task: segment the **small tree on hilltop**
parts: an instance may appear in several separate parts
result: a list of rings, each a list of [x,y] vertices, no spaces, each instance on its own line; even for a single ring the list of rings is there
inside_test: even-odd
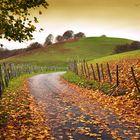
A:
[[[64,40],[68,40],[73,38],[74,34],[75,33],[71,30],[67,30],[69,31],[64,32],[63,37]]]
[[[33,42],[35,43],[31,43],[26,49],[26,51],[28,51],[39,48],[43,47],[42,44],[41,44],[37,42]]]
[[[101,35],[101,37],[108,37],[105,35]]]
[[[62,42],[63,41],[63,37],[60,35],[59,35],[55,38],[56,42]]]
[[[47,46],[52,44],[53,42],[54,36],[51,34],[49,34],[46,39],[44,45]]]
[[[80,32],[74,35],[75,40],[76,39],[83,38],[85,37],[85,34],[82,32]]]

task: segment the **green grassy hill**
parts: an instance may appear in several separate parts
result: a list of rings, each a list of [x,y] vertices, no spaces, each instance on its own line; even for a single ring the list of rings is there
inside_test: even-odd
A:
[[[88,61],[88,63],[101,63],[110,62],[111,60],[111,62],[116,61],[124,60],[127,59],[127,60],[132,59],[140,59],[140,50],[137,50],[133,51],[127,52],[111,55],[103,57]]]
[[[113,49],[116,45],[121,44],[130,43],[133,41],[131,40],[118,38],[100,37],[90,37],[88,38],[84,38],[77,41],[70,42],[64,43],[55,44],[53,45],[48,48],[46,47],[39,49],[26,53],[16,56],[3,60],[1,62],[5,61],[19,63],[26,63],[37,64],[41,65],[44,64],[50,66],[54,66],[52,65],[59,66],[66,66],[66,63],[69,59],[74,58],[84,59],[85,57],[87,60],[91,60],[93,59],[103,57],[112,54]]]

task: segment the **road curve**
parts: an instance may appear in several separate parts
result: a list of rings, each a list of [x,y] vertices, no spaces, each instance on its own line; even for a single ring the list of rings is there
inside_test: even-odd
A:
[[[124,130],[128,131],[128,133],[130,128],[127,126],[132,124],[125,124],[121,122],[120,121],[113,113],[108,110],[103,109],[99,104],[95,102],[91,102],[87,99],[80,96],[79,95],[76,91],[60,80],[60,76],[64,74],[64,72],[54,72],[56,73],[42,74],[31,77],[29,80],[29,85],[30,91],[32,95],[37,101],[37,102],[41,102],[45,105],[45,109],[48,119],[48,123],[51,129],[53,135],[56,140],[106,140],[110,140],[114,139],[107,128],[111,129],[115,132],[117,129],[117,135],[119,135],[121,140],[122,139],[129,140],[130,136],[123,133]],[[75,101],[79,101],[80,99],[79,106],[75,106],[73,102],[71,101],[65,101],[63,97],[64,96],[73,97]],[[104,124],[104,128],[99,122],[98,123],[96,118],[97,116],[101,119]],[[89,113],[82,111],[83,108],[87,108],[90,109]],[[131,136],[133,136],[135,132],[131,131]]]

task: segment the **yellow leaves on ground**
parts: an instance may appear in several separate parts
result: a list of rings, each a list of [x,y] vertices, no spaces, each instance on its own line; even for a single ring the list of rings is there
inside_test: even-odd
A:
[[[69,87],[76,91],[75,94],[69,95],[65,94],[65,92],[63,93],[62,98],[67,102],[69,102],[78,107],[82,110],[81,111],[89,115],[92,119],[88,120],[87,120],[83,117],[79,118],[80,122],[86,125],[87,124],[94,125],[98,126],[107,132],[112,135],[113,138],[119,140],[124,139],[127,137],[131,137],[129,138],[133,140],[137,140],[140,136],[140,134],[138,133],[133,133],[135,130],[135,132],[139,132],[140,128],[140,102],[139,98],[132,98],[128,95],[122,96],[113,97],[115,96],[108,96],[98,91],[99,90],[95,91],[84,88],[80,88],[80,87],[74,84],[69,83]],[[120,125],[125,124],[126,130],[123,127],[120,133],[120,129],[115,128],[114,130],[110,129],[110,124],[115,125],[117,121],[112,120],[109,117],[113,115],[115,115],[118,119],[118,125]],[[80,133],[84,133],[85,135],[94,136],[98,138],[98,134],[89,132],[87,128],[82,127],[77,130]],[[124,138],[119,135],[121,133],[126,137]],[[99,129],[98,133],[102,133],[104,131],[100,130]],[[128,132],[127,129],[128,129],[130,130]],[[64,82],[68,83],[65,81],[64,81]]]
[[[1,100],[0,105],[0,139],[9,139],[13,140],[20,139],[25,139],[29,140],[38,139],[50,139],[48,140],[55,139],[50,135],[50,131],[47,125],[46,118],[44,118],[44,113],[40,107],[36,104],[33,98],[29,95],[28,88],[26,83],[25,82],[23,88],[18,91],[9,93],[10,92],[6,92]]]

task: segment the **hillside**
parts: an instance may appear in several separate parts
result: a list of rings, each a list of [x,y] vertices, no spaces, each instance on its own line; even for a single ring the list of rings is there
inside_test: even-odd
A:
[[[131,43],[133,41],[131,40],[118,38],[100,37],[91,37],[87,38],[84,38],[77,41],[64,43],[54,44],[48,48],[43,48],[32,51],[15,56],[1,61],[2,62],[6,61],[10,62],[21,63],[27,63],[43,65],[54,66],[52,65],[59,66],[66,66],[66,62],[70,60],[69,59],[78,57],[79,58],[83,59],[86,58],[87,60],[91,60],[97,58],[98,58],[112,54],[113,49],[116,45],[121,44]]]
[[[99,58],[92,60],[91,60],[87,63],[94,63],[92,64],[97,63],[101,63],[112,62],[112,63],[116,62],[117,63],[119,61],[124,60],[128,59],[126,60],[133,59],[140,59],[140,50],[134,50],[136,51],[132,51],[116,54],[107,56]]]

